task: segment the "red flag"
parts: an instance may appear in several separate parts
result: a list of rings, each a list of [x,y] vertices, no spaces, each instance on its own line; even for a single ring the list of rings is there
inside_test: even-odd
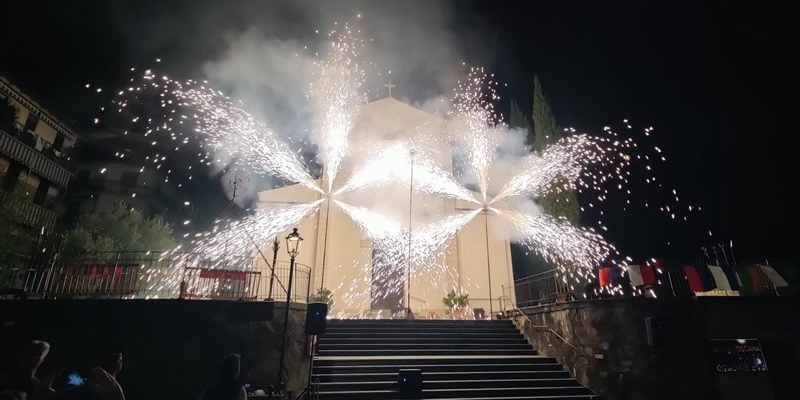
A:
[[[599,271],[599,283],[601,287],[607,286],[611,284],[611,268],[600,268]]]
[[[654,285],[656,282],[656,278],[655,274],[654,267],[648,263],[644,263],[640,265],[640,270],[643,282],[643,285]]]
[[[691,291],[696,293],[697,292],[704,292],[703,288],[702,281],[695,267],[693,266],[684,266],[684,270],[685,274],[687,280]]]
[[[767,279],[764,274],[762,270],[756,265],[752,265],[748,267],[749,274],[752,280],[754,293],[759,293],[769,288],[769,284],[767,283]]]

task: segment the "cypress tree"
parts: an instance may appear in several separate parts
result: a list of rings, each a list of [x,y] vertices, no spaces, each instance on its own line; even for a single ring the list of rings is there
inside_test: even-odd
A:
[[[533,108],[532,116],[533,122],[533,151],[541,152],[562,138],[561,129],[558,128],[555,117],[552,111],[548,100],[542,90],[538,76],[534,76],[534,85]],[[565,218],[574,225],[578,225],[580,221],[580,208],[575,190],[555,190],[537,199],[543,211],[553,216]],[[563,184],[555,186],[563,186]]]

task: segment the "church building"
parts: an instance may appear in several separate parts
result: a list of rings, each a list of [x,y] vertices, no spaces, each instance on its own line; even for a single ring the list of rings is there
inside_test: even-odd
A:
[[[416,318],[452,318],[443,300],[451,290],[460,295],[468,294],[469,305],[456,316],[461,318],[490,317],[510,305],[514,299],[512,264],[508,228],[491,215],[480,211],[446,243],[422,266],[402,260],[402,265],[384,265],[379,247],[361,227],[335,202],[324,201],[316,212],[310,214],[295,226],[304,239],[297,263],[311,267],[310,293],[324,287],[331,291],[334,303],[328,315],[339,317],[387,318],[409,307]],[[447,137],[442,118],[406,104],[391,96],[361,106],[357,115],[348,151],[361,156],[346,155],[334,180],[334,189],[357,171],[356,165],[363,167],[369,160],[370,151],[402,141],[417,146],[426,146],[425,157],[434,157],[437,167],[453,173],[453,153],[449,140],[428,140],[433,136]],[[421,227],[435,221],[434,215],[452,215],[481,209],[482,205],[465,201],[427,195],[414,188],[413,152],[408,179],[400,179],[385,187],[366,188],[356,193],[342,193],[341,202],[368,209],[399,223],[413,235],[431,235]],[[258,208],[266,210],[319,200],[323,196],[298,184],[258,192]],[[415,237],[416,241],[426,241],[426,237]],[[268,252],[269,242],[261,246]],[[477,200],[481,194],[474,193]]]

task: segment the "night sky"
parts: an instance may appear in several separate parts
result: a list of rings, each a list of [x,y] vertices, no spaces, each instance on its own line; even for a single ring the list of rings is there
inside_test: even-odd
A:
[[[503,1],[441,2],[440,14],[419,23],[448,34],[448,39],[461,58],[448,61],[484,65],[506,84],[498,108],[505,113],[508,99],[515,98],[530,115],[533,75],[538,74],[560,125],[592,133],[627,118],[639,127],[652,126],[668,161],[658,167],[658,176],[667,187],[678,189],[682,202],[703,206],[702,212],[679,224],[656,212],[636,211],[620,213],[607,203],[608,238],[630,255],[698,259],[700,246],[734,241],[737,257],[755,259],[792,259],[794,254],[794,169],[790,164],[794,152],[785,104],[789,68],[784,59],[790,56],[787,13],[762,2],[726,2],[685,5],[681,2],[637,2]],[[166,70],[191,79],[204,71],[198,66],[225,53],[230,34],[255,26],[281,40],[303,40],[302,33],[324,25],[328,16],[351,13],[341,7],[317,14],[293,8],[285,2],[249,1],[220,2],[200,1],[120,1],[110,5],[92,1],[33,1],[3,2],[0,6],[0,70],[81,126],[87,124],[99,103],[97,96],[82,87],[86,82],[114,88],[124,85],[130,67],[163,56]],[[364,11],[374,22],[386,17],[387,31],[400,24],[413,31],[417,17],[392,13],[395,9],[371,2]],[[398,96],[416,97],[411,84],[398,80]],[[418,45],[419,41],[392,45],[396,52]],[[375,37],[404,37],[403,33],[380,32]]]

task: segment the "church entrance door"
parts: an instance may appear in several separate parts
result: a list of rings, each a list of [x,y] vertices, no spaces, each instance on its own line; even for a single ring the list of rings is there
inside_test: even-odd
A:
[[[404,270],[402,265],[396,265],[386,260],[381,249],[373,249],[372,254],[371,306],[371,310],[387,310],[396,311],[403,308],[403,301],[405,293],[404,288]]]

